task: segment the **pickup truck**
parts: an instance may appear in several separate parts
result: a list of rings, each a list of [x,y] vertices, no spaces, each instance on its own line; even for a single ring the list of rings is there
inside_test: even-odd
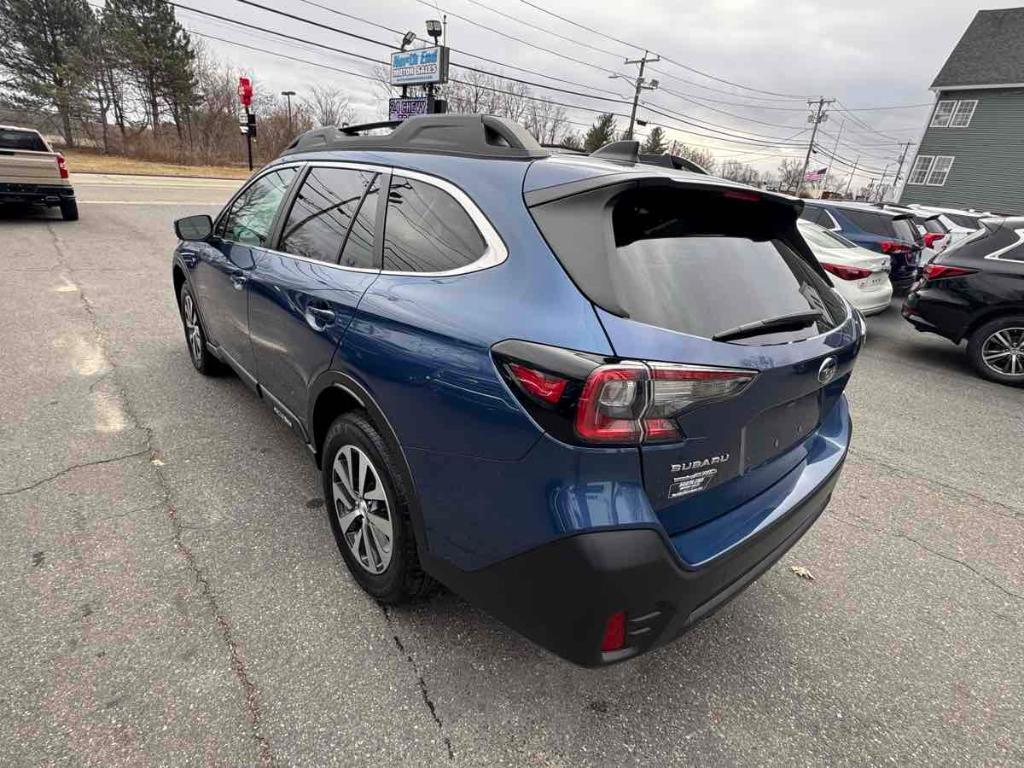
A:
[[[9,204],[54,206],[59,207],[64,220],[74,221],[79,217],[77,203],[64,156],[54,151],[38,131],[30,129],[0,125],[0,206]]]

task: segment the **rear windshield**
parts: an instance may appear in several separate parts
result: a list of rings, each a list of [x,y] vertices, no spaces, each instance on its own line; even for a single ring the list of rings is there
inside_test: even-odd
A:
[[[927,233],[944,235],[948,233],[948,231],[938,218],[933,218],[929,219],[915,219],[915,221],[919,221]]]
[[[892,219],[892,227],[898,239],[905,242],[911,243],[920,241],[921,237],[920,233],[914,225],[911,217]]]
[[[886,237],[898,237],[897,231],[894,226],[894,221],[891,214],[866,210],[842,208],[841,213],[862,229],[873,234]],[[913,234],[906,232],[908,241],[913,243]]]
[[[829,249],[848,248],[856,248],[855,244],[843,237],[823,228],[816,228],[808,226],[800,226],[799,230],[803,237],[813,246]]]
[[[45,152],[49,151],[45,143],[39,134],[33,131],[22,130],[0,129],[0,149],[6,149],[23,150]]]
[[[831,329],[846,316],[842,303],[816,269],[786,241],[795,219],[795,212],[783,204],[724,199],[721,192],[675,191],[661,187],[622,194],[613,203],[608,234],[608,206],[598,204],[586,212],[570,203],[559,217],[556,202],[535,213],[539,224],[568,272],[589,297],[604,308],[643,323],[708,338],[750,323],[799,313],[818,312],[820,316],[799,329],[763,335],[742,342],[760,344],[808,338]]]
[[[962,227],[970,229],[976,229],[980,227],[980,219],[968,215],[962,214],[947,213],[943,214],[955,224]]]

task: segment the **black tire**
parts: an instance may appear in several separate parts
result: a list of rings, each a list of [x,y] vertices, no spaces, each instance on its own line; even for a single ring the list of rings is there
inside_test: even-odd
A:
[[[59,205],[63,220],[68,221],[77,221],[79,218],[79,212],[76,200],[66,200],[59,203]]]
[[[207,344],[207,338],[198,309],[198,306],[189,288],[188,283],[184,283],[180,289],[179,298],[179,310],[185,334],[186,347],[193,365],[198,372],[206,376],[215,376],[223,372],[223,365],[210,351]]]
[[[1008,385],[1019,386],[1024,385],[1024,315],[1010,315],[997,318],[982,325],[973,331],[968,340],[967,352],[969,360],[978,374],[989,380]],[[1002,353],[1004,347],[1008,352],[1010,357],[993,357]],[[1001,364],[1006,365],[1008,370],[1000,370]],[[1018,372],[1013,374],[1014,365]]]
[[[328,518],[338,547],[352,576],[365,591],[382,603],[396,604],[428,594],[436,584],[420,567],[414,532],[409,513],[409,503],[412,493],[401,472],[396,471],[396,459],[378,431],[361,412],[351,412],[338,417],[329,429],[324,442],[322,468],[322,483]],[[334,465],[344,449],[340,463],[345,466],[348,456],[356,455],[358,463],[368,456],[371,468],[380,481],[387,506],[386,510],[392,533],[386,566],[382,561],[382,549],[379,545],[380,533],[368,530],[372,525],[359,514],[348,524],[348,531],[342,531],[341,519],[354,513],[355,505],[346,506],[335,498],[334,484],[341,481]],[[366,558],[371,564],[383,569],[374,573],[360,559],[358,543],[354,552],[346,533],[354,538],[370,535],[377,544],[361,540]],[[376,553],[376,561],[369,549]]]

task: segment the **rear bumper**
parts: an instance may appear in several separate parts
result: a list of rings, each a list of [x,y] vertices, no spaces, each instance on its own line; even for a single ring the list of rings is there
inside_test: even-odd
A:
[[[429,570],[449,587],[538,644],[572,662],[592,668],[628,659],[671,641],[736,596],[789,550],[811,526],[827,505],[845,459],[845,446],[838,447],[828,472],[816,486],[791,506],[780,505],[779,514],[731,549],[697,567],[687,567],[661,529],[649,528],[622,528],[589,532],[563,538],[475,571],[462,571],[444,562],[431,562]],[[626,645],[618,651],[602,652],[600,648],[607,618],[618,610],[627,612]]]
[[[36,204],[57,205],[61,202],[75,199],[74,189],[69,185],[45,184],[10,183],[0,183],[0,203],[17,204]]]

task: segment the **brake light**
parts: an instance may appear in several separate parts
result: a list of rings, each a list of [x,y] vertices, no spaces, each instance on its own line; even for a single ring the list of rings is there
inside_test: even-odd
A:
[[[578,436],[588,442],[638,443],[642,437],[640,420],[646,405],[646,395],[647,369],[641,363],[600,366],[588,377],[579,400],[575,422],[575,429]]]
[[[883,253],[890,254],[903,254],[911,252],[911,246],[902,242],[886,240],[881,242],[880,245]]]
[[[953,266],[946,266],[934,264],[928,264],[923,269],[922,273],[924,278],[930,280],[963,276],[969,274],[975,273],[977,270]]]
[[[872,273],[867,269],[829,263],[821,262],[821,266],[828,272],[844,280],[857,280],[869,277]]]
[[[62,153],[57,153],[56,160],[60,176],[60,178],[65,179],[69,178],[69,173],[66,160]]]
[[[931,248],[938,241],[942,239],[945,235],[938,233],[925,233],[923,237],[924,237],[924,246]]]
[[[762,199],[760,193],[738,190],[727,190],[723,192],[723,197],[750,202],[758,202]]]
[[[548,404],[555,404],[560,400],[568,383],[566,379],[547,374],[517,363],[509,363],[508,368],[517,384],[528,394]]]
[[[662,442],[682,438],[674,418],[690,407],[738,395],[757,376],[755,371],[668,364],[623,363],[598,367],[586,380],[576,413],[575,430],[577,435],[587,442],[614,443]]]
[[[608,617],[605,628],[600,649],[603,652],[607,652],[619,650],[625,646],[625,638],[626,616],[624,611],[617,611]]]

